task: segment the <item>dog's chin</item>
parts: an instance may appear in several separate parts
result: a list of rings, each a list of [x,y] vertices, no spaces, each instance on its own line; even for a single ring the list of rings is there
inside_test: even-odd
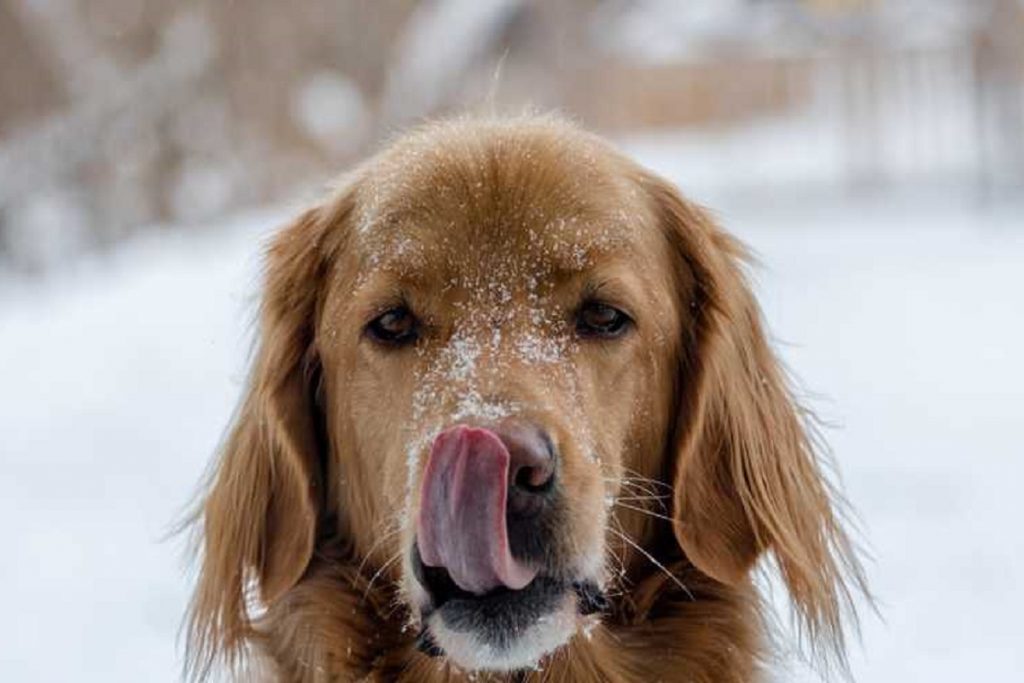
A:
[[[524,589],[517,591],[502,591],[477,598],[458,598],[449,600],[424,616],[424,638],[429,640],[436,654],[442,654],[463,670],[510,671],[537,667],[543,658],[567,643],[577,630],[580,619],[574,594],[562,584],[543,578],[539,578]]]
[[[608,605],[596,579],[564,580],[541,574],[522,589],[497,588],[483,595],[474,595],[458,588],[445,570],[423,566],[415,547],[405,558],[407,595],[419,615],[419,649],[429,655],[444,658],[463,670],[504,672],[538,667],[545,657],[566,644],[577,631],[598,618]]]

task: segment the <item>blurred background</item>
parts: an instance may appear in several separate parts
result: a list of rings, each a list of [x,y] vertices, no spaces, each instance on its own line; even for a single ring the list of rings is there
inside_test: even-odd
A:
[[[598,131],[708,207],[761,256],[754,278],[780,351],[801,381],[801,392],[825,422],[848,495],[858,510],[882,617],[865,612],[863,642],[852,651],[853,674],[860,681],[1012,680],[1024,669],[1024,638],[1015,617],[1024,611],[1024,540],[1019,485],[1024,469],[1018,428],[1024,409],[1024,0],[351,0],[0,0],[0,527],[7,548],[0,563],[0,680],[177,680],[181,660],[175,637],[190,585],[180,539],[162,540],[198,482],[242,389],[264,239],[332,178],[407,125],[449,112],[557,110]],[[777,680],[816,680],[794,653],[779,663]]]

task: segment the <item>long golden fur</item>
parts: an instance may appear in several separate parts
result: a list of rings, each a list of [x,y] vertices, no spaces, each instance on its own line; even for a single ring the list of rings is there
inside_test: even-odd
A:
[[[864,580],[853,549],[840,523],[837,496],[824,478],[807,423],[769,344],[744,274],[745,250],[702,210],[683,199],[672,186],[577,128],[552,117],[441,122],[411,132],[344,178],[335,192],[284,229],[269,247],[257,353],[249,385],[200,509],[202,565],[188,620],[189,670],[199,678],[223,664],[250,678],[286,681],[464,681],[469,674],[452,661],[425,656],[414,646],[420,619],[408,559],[425,452],[431,433],[452,422],[486,420],[511,410],[547,425],[562,446],[568,510],[555,553],[594,565],[611,603],[604,615],[575,621],[568,642],[543,656],[536,670],[477,672],[475,680],[740,682],[759,680],[770,653],[768,626],[751,576],[760,557],[771,556],[812,647],[843,658],[843,616]],[[557,318],[593,289],[630,311],[636,330],[616,342],[579,342]],[[425,331],[415,350],[383,351],[365,338],[365,323],[397,298],[422,311]],[[468,370],[463,346],[453,351],[454,337],[475,349]]]

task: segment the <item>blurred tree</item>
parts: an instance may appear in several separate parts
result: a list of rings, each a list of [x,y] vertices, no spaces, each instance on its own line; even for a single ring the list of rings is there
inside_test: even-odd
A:
[[[907,171],[963,170],[972,164],[1018,183],[1024,179],[1022,0],[755,0],[721,0],[681,3],[671,0],[360,0],[238,1],[206,0],[0,0],[0,257],[22,269],[42,269],[79,250],[111,242],[143,224],[200,224],[236,206],[277,201],[353,161],[393,128],[427,116],[466,108],[563,108],[593,127],[614,130],[740,125],[764,117],[797,119],[811,109],[841,130],[850,178],[878,180]]]
[[[0,3],[0,139],[10,134],[12,130],[36,117],[65,104],[67,95],[42,43],[32,33],[22,19],[6,1]]]

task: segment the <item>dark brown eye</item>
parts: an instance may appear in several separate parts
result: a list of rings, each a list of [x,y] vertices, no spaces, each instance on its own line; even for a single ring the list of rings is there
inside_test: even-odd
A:
[[[576,326],[577,333],[582,337],[597,338],[617,338],[627,331],[632,323],[631,318],[620,310],[612,306],[598,302],[587,302],[580,309],[577,315]]]
[[[405,346],[413,343],[418,339],[419,323],[415,316],[404,306],[388,310],[370,322],[365,329],[367,336],[377,343],[388,346]]]

